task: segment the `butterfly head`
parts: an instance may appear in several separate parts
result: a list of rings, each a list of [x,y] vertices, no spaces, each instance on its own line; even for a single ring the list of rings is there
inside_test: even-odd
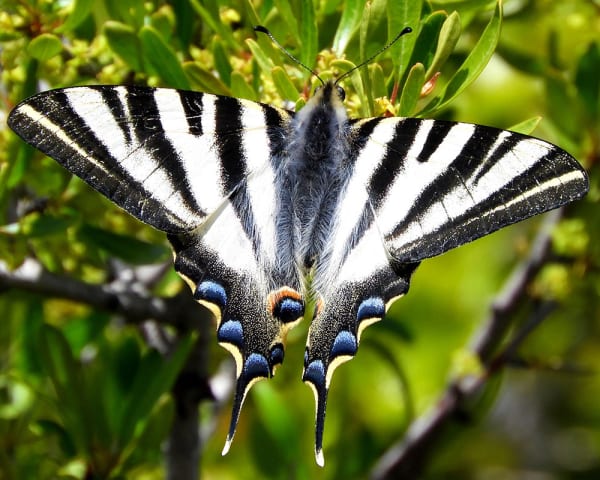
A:
[[[317,107],[328,109],[332,108],[333,110],[342,109],[345,113],[345,108],[343,104],[346,96],[345,91],[343,88],[332,81],[328,81],[317,87],[315,89],[314,93],[305,106],[304,109],[310,109],[310,107],[319,108]]]
[[[330,80],[330,82],[326,82],[321,86],[317,87],[314,94],[297,114],[295,119],[298,129],[299,136],[303,138],[316,138],[325,135],[330,135],[333,139],[339,132],[340,128],[346,124],[347,120],[347,112],[343,102],[345,95],[344,89]]]
[[[316,87],[314,93],[313,97],[320,97],[322,102],[330,101],[331,97],[336,97],[341,102],[345,101],[346,95],[345,90],[341,86],[334,82],[328,82]]]

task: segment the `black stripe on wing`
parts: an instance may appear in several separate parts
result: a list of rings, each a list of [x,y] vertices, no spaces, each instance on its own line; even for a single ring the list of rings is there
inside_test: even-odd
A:
[[[57,138],[55,132],[47,131],[47,135],[40,135],[37,131],[39,125],[30,123],[26,120],[18,123],[19,131],[14,127],[18,126],[13,119],[11,126],[18,133],[27,131],[40,145],[45,147],[48,151],[55,152],[57,156],[64,156],[61,149],[76,146],[86,151],[90,157],[103,160],[110,171],[119,168],[118,161],[110,152],[96,132],[89,128],[86,120],[77,114],[64,91],[58,90],[49,95],[39,94],[26,102],[39,113],[43,115],[55,125],[61,129],[61,133],[66,136],[72,141],[72,145],[63,142]],[[11,118],[15,117],[19,107],[17,107]],[[26,139],[30,143],[37,147],[34,143]],[[69,159],[65,158],[66,165]]]
[[[386,197],[388,190],[391,185],[391,179],[398,175],[403,166],[412,142],[418,131],[421,121],[414,118],[405,118],[400,120],[395,132],[394,138],[387,148],[386,154],[374,172],[367,188],[373,205],[376,209]]]
[[[122,101],[118,94],[116,89],[112,88],[96,87],[93,86],[88,88],[99,91],[98,92],[103,96],[104,102],[111,110],[115,119],[126,119],[128,115],[125,110]],[[132,140],[130,128],[128,127],[128,123],[124,121],[116,121],[127,143],[130,144]]]
[[[162,170],[168,178],[172,190],[179,193],[188,209],[204,216],[208,213],[203,211],[192,193],[186,171],[182,163],[185,159],[180,158],[176,146],[172,144],[165,132],[169,126],[163,124],[154,94],[154,90],[143,87],[128,87],[126,98],[128,113],[128,117],[133,120],[130,124],[138,143],[155,161],[157,170]],[[155,172],[147,172],[148,177]],[[182,93],[178,91],[181,102]],[[197,99],[201,101],[202,94],[197,94],[201,98]]]
[[[246,155],[243,148],[243,142],[244,128],[242,120],[242,106],[238,100],[230,97],[218,97],[215,107],[216,111],[215,128],[216,143],[221,161],[221,174],[223,181],[223,190],[230,193],[229,199],[240,221],[245,234],[253,243],[254,252],[259,256],[262,251],[260,239],[254,229],[255,221],[253,208],[247,188],[247,180],[249,173],[247,166]]]
[[[203,111],[203,105],[202,100],[205,94],[200,94],[196,92],[178,91],[182,107],[184,111],[188,125],[188,133],[197,136],[202,136],[204,132],[201,119]]]
[[[391,235],[397,235],[415,219],[423,217],[434,202],[442,199],[456,189],[461,187],[466,188],[466,182],[470,180],[471,175],[481,165],[483,156],[492,149],[502,131],[488,128],[476,124],[473,134],[464,145],[460,152],[447,166],[445,170],[423,189],[419,196],[412,201],[412,206],[406,215],[403,221],[398,224]],[[444,129],[437,128],[438,122],[435,122],[434,126],[430,131],[426,142],[426,146],[417,159],[420,162],[426,162],[435,150],[427,146],[434,142],[433,138],[441,131],[448,133],[454,124],[450,122],[443,122]],[[510,150],[502,149],[502,155],[494,153],[481,170],[487,171]],[[484,174],[479,173],[473,179],[481,178]],[[440,142],[439,137],[436,141],[439,147]],[[514,146],[514,142],[505,142],[509,144]]]
[[[440,144],[442,139],[446,138],[455,123],[451,122],[436,121],[429,132],[421,151],[417,159],[420,162],[425,162],[429,160],[431,156],[435,153]]]

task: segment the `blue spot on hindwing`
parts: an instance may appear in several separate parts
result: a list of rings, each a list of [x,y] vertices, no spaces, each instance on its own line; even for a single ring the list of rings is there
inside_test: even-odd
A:
[[[303,380],[311,382],[314,386],[324,386],[326,379],[324,364],[321,360],[314,360],[307,366],[305,368],[303,376]]]
[[[270,375],[270,370],[269,365],[267,359],[262,355],[257,353],[253,353],[248,356],[245,362],[243,370],[243,374],[248,380],[256,378],[263,377],[268,378]]]
[[[271,347],[270,354],[270,362],[271,366],[282,364],[284,359],[284,349],[282,343],[278,343]]]
[[[350,332],[345,330],[338,333],[335,339],[331,348],[330,354],[330,358],[332,359],[339,356],[353,356],[356,354],[358,347],[356,337]]]
[[[382,318],[385,314],[385,305],[382,299],[378,297],[371,297],[363,301],[358,308],[357,315],[357,321],[360,322],[363,320],[370,318]]]
[[[242,326],[240,322],[236,320],[228,320],[220,325],[217,332],[217,336],[218,342],[225,343],[229,343],[241,348],[244,340],[243,335],[243,330]]]
[[[215,281],[207,280],[202,282],[198,285],[194,296],[198,300],[204,300],[213,303],[223,310],[227,303],[227,295],[223,286]]]

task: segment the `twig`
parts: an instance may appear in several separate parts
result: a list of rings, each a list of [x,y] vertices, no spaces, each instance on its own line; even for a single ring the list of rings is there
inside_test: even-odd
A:
[[[482,327],[472,343],[472,349],[484,362],[488,359],[504,337],[511,324],[511,316],[527,293],[527,286],[539,271],[548,257],[551,245],[551,233],[562,217],[564,213],[563,209],[556,209],[546,214],[544,221],[532,245],[529,256],[516,267],[501,291],[496,297],[492,304],[490,316]]]
[[[91,284],[70,277],[49,272],[36,259],[28,258],[16,270],[10,270],[5,262],[0,261],[0,290],[14,288],[51,297],[67,299],[88,305],[95,309],[123,315],[129,323],[138,324],[149,319],[153,319],[162,324],[181,328],[198,327],[204,322],[209,321],[210,316],[201,306],[194,302],[187,291],[170,298],[160,298],[138,289],[125,286],[123,281],[119,279],[108,284]]]
[[[493,303],[489,317],[472,342],[472,349],[479,357],[485,369],[485,374],[474,378],[456,380],[449,385],[431,412],[413,422],[402,440],[391,447],[380,459],[371,472],[371,479],[378,480],[396,478],[407,479],[414,479],[419,477],[435,443],[443,434],[445,429],[467,400],[477,395],[491,374],[506,364],[510,356],[529,332],[545,318],[553,306],[542,302],[532,315],[533,321],[527,323],[525,327],[498,355],[494,356],[498,346],[502,344],[511,326],[514,315],[522,303],[527,300],[527,286],[539,271],[548,257],[551,244],[551,232],[562,216],[562,208],[548,214],[543,225],[535,239],[529,257],[518,265]]]

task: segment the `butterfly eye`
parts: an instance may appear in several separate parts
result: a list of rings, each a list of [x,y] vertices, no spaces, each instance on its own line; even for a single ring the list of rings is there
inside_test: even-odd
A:
[[[346,96],[345,91],[341,86],[337,85],[336,87],[338,95],[341,101],[344,101]]]

